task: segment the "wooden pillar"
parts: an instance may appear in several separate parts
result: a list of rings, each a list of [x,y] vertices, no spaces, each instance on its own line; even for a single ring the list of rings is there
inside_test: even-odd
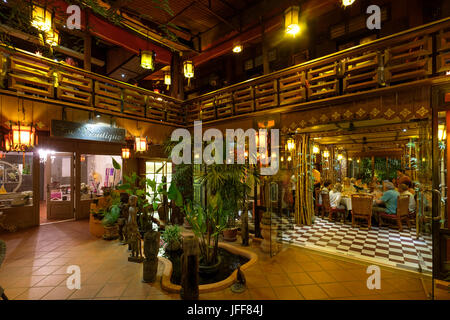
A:
[[[92,38],[90,34],[86,34],[84,38],[84,69],[87,71],[91,71],[91,58],[92,42]]]
[[[178,53],[174,52],[172,56],[171,67],[171,76],[172,84],[170,90],[170,96],[183,100],[184,98],[184,94],[183,90],[184,84],[184,80],[182,72],[182,62],[181,58]]]
[[[268,54],[268,47],[267,38],[265,34],[265,28],[264,23],[265,22],[261,21],[262,27],[262,47],[263,67],[263,73],[265,74],[269,74],[270,72],[270,68]]]
[[[75,198],[73,203],[74,203],[75,208],[74,212],[74,218],[77,220],[81,218],[82,217],[81,208],[81,192],[80,188],[81,184],[81,156],[80,152],[75,152],[74,156],[75,160],[75,169],[74,194]]]

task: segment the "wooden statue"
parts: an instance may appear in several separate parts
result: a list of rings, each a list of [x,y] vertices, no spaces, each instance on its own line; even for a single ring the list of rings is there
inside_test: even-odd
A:
[[[141,263],[143,261],[141,243],[141,238],[138,227],[137,220],[137,214],[136,210],[137,198],[136,196],[131,196],[129,202],[130,202],[128,223],[127,224],[127,236],[129,247],[131,250],[131,254],[128,258],[128,261]]]
[[[184,222],[184,217],[179,207],[175,205],[174,201],[171,201],[170,204],[171,211],[170,220],[171,224],[176,225],[182,225]]]
[[[245,276],[243,272],[240,268],[240,265],[238,265],[236,277],[236,282],[232,285],[231,290],[236,293],[240,293],[244,291],[245,291],[246,285],[246,280]]]
[[[182,267],[181,284],[181,288],[180,295],[182,299],[187,300],[198,300],[199,294],[199,246],[198,239],[193,236],[187,236],[183,238],[183,253],[181,259]]]
[[[156,279],[158,264],[158,257],[157,257],[159,249],[160,243],[160,233],[152,230],[145,233],[144,238],[144,249],[145,259],[143,263],[143,282],[154,282]]]

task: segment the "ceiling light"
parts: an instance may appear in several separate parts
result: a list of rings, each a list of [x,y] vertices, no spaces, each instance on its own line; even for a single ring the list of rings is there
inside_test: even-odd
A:
[[[342,0],[342,5],[345,7],[352,5],[356,0]]]
[[[238,53],[242,52],[242,48],[243,49],[241,44],[236,44],[235,46],[234,44],[233,51],[234,53]]]
[[[145,51],[141,51],[141,67],[145,69],[147,69],[154,70],[155,58],[155,52],[153,51],[149,51],[143,50]]]
[[[285,10],[285,32],[290,35],[294,37],[300,32],[299,19],[299,6],[292,6]]]

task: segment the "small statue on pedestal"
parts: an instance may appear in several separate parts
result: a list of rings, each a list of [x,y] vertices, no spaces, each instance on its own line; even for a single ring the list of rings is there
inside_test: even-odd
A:
[[[144,249],[145,259],[143,263],[143,282],[154,282],[156,279],[158,264],[158,257],[157,257],[159,249],[160,243],[160,233],[152,230],[145,233],[144,238]]]
[[[141,263],[143,261],[141,243],[141,238],[138,227],[137,220],[137,214],[136,210],[137,198],[136,196],[131,196],[129,200],[130,205],[129,210],[129,216],[127,226],[127,241],[131,250],[131,254],[128,258],[128,261]]]

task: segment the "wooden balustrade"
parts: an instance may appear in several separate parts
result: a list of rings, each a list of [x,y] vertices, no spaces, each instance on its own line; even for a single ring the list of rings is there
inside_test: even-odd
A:
[[[6,89],[15,91],[19,94],[36,98],[53,99],[74,105],[91,108],[100,112],[105,112],[121,113],[137,117],[141,117],[151,120],[162,121],[178,125],[184,125],[186,113],[182,101],[141,88],[129,85],[119,81],[91,73],[19,50],[13,50],[6,48],[0,48],[0,79],[3,83],[7,79]]]
[[[0,80],[6,85],[5,89],[15,91],[19,94],[42,99],[52,99],[78,106],[113,114],[120,113],[140,118],[177,125],[190,125],[196,120],[208,121],[257,112],[280,107],[290,106],[294,107],[306,102],[372,90],[379,88],[412,82],[431,77],[443,76],[450,71],[450,18],[439,21],[365,44],[351,48],[317,59],[193,98],[183,102],[176,99],[60,63],[19,50],[4,47],[0,49]]]
[[[295,106],[305,102],[333,97],[416,81],[434,76],[441,76],[450,70],[450,18],[410,30],[336,53],[280,71],[196,97],[185,101],[187,125],[199,119],[207,121],[223,118],[232,115],[248,114],[272,108],[288,106]],[[433,62],[436,62],[436,72],[433,73]],[[436,49],[432,46],[434,37],[436,41]],[[221,103],[217,101],[226,101]]]

